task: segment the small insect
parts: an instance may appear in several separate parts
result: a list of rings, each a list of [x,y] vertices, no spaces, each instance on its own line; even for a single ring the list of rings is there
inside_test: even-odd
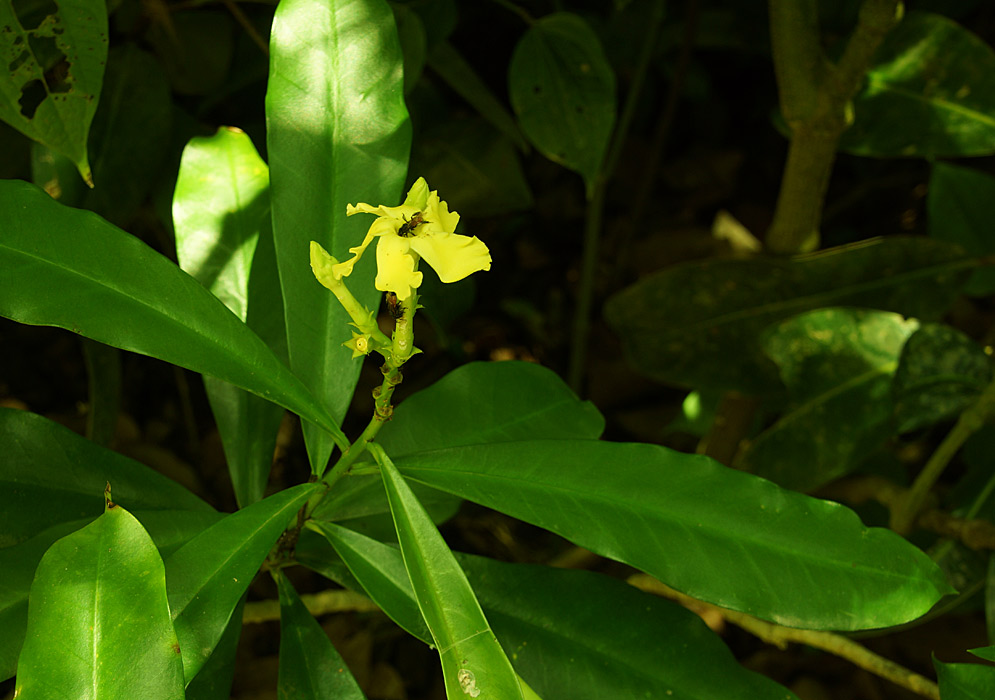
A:
[[[385,300],[388,312],[395,321],[404,317],[404,308],[394,292],[386,292],[385,296]]]
[[[408,237],[414,234],[414,229],[424,223],[431,223],[423,219],[423,213],[419,210],[409,219],[405,219],[405,223],[400,226],[398,230],[398,235],[402,237]]]

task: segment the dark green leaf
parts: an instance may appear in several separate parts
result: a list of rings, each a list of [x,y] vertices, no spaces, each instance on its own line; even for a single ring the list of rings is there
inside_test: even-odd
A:
[[[965,663],[954,663],[948,664],[941,662],[934,657],[933,661],[936,672],[942,700],[990,700],[995,694],[995,668],[986,665]]]
[[[209,505],[178,484],[144,465],[89,442],[61,425],[29,412],[0,407],[0,454],[4,454],[4,467],[0,472],[0,547],[8,547],[23,541],[51,526],[63,522],[99,516],[103,508],[102,492],[107,482],[111,483],[116,499],[133,511],[166,510],[214,512]]]
[[[221,88],[231,65],[234,48],[234,23],[231,13],[200,8],[195,11],[175,11],[170,13],[168,22],[154,22],[145,37],[157,55],[170,84],[175,92],[188,95],[207,95]]]
[[[927,157],[988,155],[995,151],[995,52],[981,39],[946,17],[924,12],[910,12],[886,37],[875,59],[876,65],[868,72],[865,86],[854,102],[855,123],[842,137],[840,148],[850,153],[880,157],[912,156]]]
[[[897,428],[899,432],[911,431],[956,416],[974,401],[992,378],[990,360],[981,347],[961,332],[943,324],[926,324],[910,337],[903,350],[893,383]]]
[[[928,188],[927,208],[929,235],[933,238],[957,244],[970,254],[981,256],[995,254],[995,210],[990,206],[995,196],[995,177],[979,171],[942,162],[933,165]],[[986,296],[995,292],[995,267],[983,267],[975,270],[965,287],[965,293],[980,296]]]
[[[394,15],[398,37],[403,56],[404,70],[404,94],[408,95],[417,83],[422,73],[426,58],[426,33],[424,24],[418,14],[407,6],[395,2],[390,4]]]
[[[87,154],[87,136],[99,101],[108,47],[107,5],[103,0],[83,0],[77,4],[63,6],[51,14],[43,11],[34,16],[16,16],[14,2],[0,2],[0,64],[6,68],[0,74],[0,118],[26,135],[67,156],[74,162],[84,180],[92,181]]]
[[[736,389],[749,393],[769,392],[781,385],[775,365],[763,352],[759,341],[761,332],[773,323],[813,309],[835,306],[855,306],[891,311],[926,320],[936,319],[948,308],[973,265],[957,247],[924,238],[889,237],[786,259],[713,260],[680,265],[649,276],[611,298],[606,305],[606,318],[624,341],[629,360],[645,374],[663,381],[699,389]]]
[[[505,564],[480,557],[455,554],[504,648],[513,650],[516,667],[544,697],[599,700],[609,697],[740,698],[794,698],[790,692],[765,678],[742,669],[718,638],[696,616],[683,608],[602,575],[537,566]],[[334,525],[322,524],[315,528],[324,534],[347,563],[366,594],[405,630],[428,643],[432,641],[419,610],[398,549]]]
[[[413,167],[452,201],[460,203],[460,214],[476,217],[491,216],[524,210],[532,206],[532,194],[522,169],[518,154],[510,141],[497,133],[480,118],[441,121],[420,137],[412,155]],[[426,295],[430,310],[434,308],[435,296]]]
[[[87,416],[86,438],[99,445],[107,447],[113,438],[117,428],[121,402],[121,385],[122,379],[120,353],[118,349],[87,339],[83,339],[82,347],[87,368],[89,401]]]
[[[278,700],[365,700],[363,693],[342,659],[321,627],[304,605],[285,576],[276,575],[280,600],[281,623],[278,690],[277,694]]]
[[[561,535],[594,552],[638,567],[677,589],[708,602],[795,627],[849,630],[893,626],[922,615],[943,595],[951,591],[938,568],[920,550],[888,530],[864,527],[852,510],[782,489],[770,482],[725,467],[704,456],[684,454],[653,445],[597,442],[588,440],[542,440],[471,446],[410,455],[397,463],[407,478],[498,510]]]
[[[153,56],[130,43],[111,51],[101,104],[93,123],[90,148],[95,188],[84,193],[82,206],[98,213],[116,225],[123,226],[130,222],[160,176],[169,141],[173,112],[168,85],[160,67]]]
[[[228,516],[203,532],[174,553],[166,561],[170,607],[183,653],[184,674],[188,684],[204,665],[227,626],[233,611],[277,539],[306,500],[323,488],[317,484],[301,484],[273,495]]]
[[[186,688],[185,700],[228,700],[232,695],[232,683],[234,678],[237,649],[242,630],[242,614],[245,600],[244,596],[235,609],[222,636],[202,670]]]
[[[150,355],[195,371],[216,376],[269,399],[323,426],[345,444],[346,440],[328,414],[270,349],[214,296],[176,266],[138,240],[90,213],[62,206],[36,187],[20,181],[0,181],[0,219],[5,221],[0,250],[0,314],[23,323],[61,327],[116,347]]]
[[[495,637],[463,572],[437,529],[389,458],[385,456],[380,461],[381,473],[395,523],[402,556],[420,610],[440,654],[447,697],[454,700],[465,695],[483,700],[523,700],[522,689],[508,658]]]
[[[854,309],[822,309],[803,314],[771,327],[764,334],[763,344],[767,353],[777,365],[791,398],[791,405],[782,417],[753,441],[738,467],[791,489],[807,492],[852,471],[892,433],[892,381],[905,340],[917,329],[918,322],[893,313]]]
[[[517,45],[508,72],[511,103],[524,133],[543,155],[582,175],[590,192],[606,153],[615,119],[615,75],[603,52],[599,38],[579,16],[561,11],[533,22]]]
[[[403,65],[392,13],[385,0],[285,0],[278,5],[271,32],[271,66],[266,98],[267,135],[271,177],[272,220],[285,307],[291,366],[307,385],[320,393],[319,400],[338,422],[349,406],[361,365],[341,343],[350,339],[350,319],[333,295],[315,280],[309,268],[309,241],[315,240],[340,261],[349,258],[348,248],[359,245],[372,221],[360,216],[345,218],[347,203],[399,204],[410,144],[410,125],[403,99]],[[348,280],[350,290],[362,304],[375,309],[379,296],[373,285],[375,255],[364,256]],[[328,437],[305,422],[305,435],[313,471],[324,470],[333,446]]]
[[[510,142],[519,150],[527,152],[529,148],[528,144],[512,116],[473,68],[450,43],[444,41],[435,44],[428,58],[429,65],[451,88],[477,110],[480,115],[489,122]]]
[[[111,504],[106,512],[88,526],[54,543],[41,560],[31,590],[26,639],[19,658],[16,695],[27,700],[66,698],[92,699],[107,698],[133,698],[175,700],[184,699],[183,666],[168,607],[163,563],[149,535],[123,507]]]
[[[284,335],[282,308],[266,306],[272,317],[258,323],[259,313],[249,313],[279,293],[269,225],[268,170],[247,135],[234,128],[221,128],[213,137],[192,139],[184,151],[173,201],[173,215],[179,265],[212,292],[236,315],[267,341],[271,348],[283,343],[263,333]],[[205,377],[205,385],[225,450],[234,489],[239,505],[248,505],[263,498],[274,453],[277,432],[284,411],[279,407],[228,383]],[[270,281],[271,289],[249,284],[253,274],[261,272]]]
[[[597,439],[604,429],[604,418],[590,402],[581,401],[554,372],[535,364],[522,362],[476,363],[457,368],[428,388],[408,397],[395,408],[392,421],[385,425],[376,439],[393,458],[414,452],[490,442],[544,438],[553,439],[564,438]],[[315,518],[339,521],[388,512],[380,476],[351,476],[339,482],[313,513]],[[437,518],[456,502],[451,497],[416,486],[415,490],[420,502]]]

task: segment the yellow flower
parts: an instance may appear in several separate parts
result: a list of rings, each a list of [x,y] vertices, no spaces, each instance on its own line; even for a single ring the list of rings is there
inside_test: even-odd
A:
[[[333,272],[337,279],[348,276],[370,243],[377,237],[377,275],[374,283],[378,290],[395,292],[399,301],[406,300],[421,283],[423,275],[417,270],[419,261],[423,259],[437,272],[441,281],[447,283],[459,281],[475,272],[490,270],[491,257],[487,246],[478,239],[453,233],[460,217],[458,213],[449,211],[447,203],[440,200],[437,191],[429,191],[425,178],[419,178],[412,186],[403,204],[397,207],[379,206],[375,207],[365,203],[347,206],[347,215],[366,213],[377,215],[361,245],[349,249],[354,258],[334,265]]]
[[[343,343],[343,345],[353,350],[352,359],[363,356],[368,355],[373,348],[371,343],[372,339],[369,334],[363,334],[352,332],[352,339]]]

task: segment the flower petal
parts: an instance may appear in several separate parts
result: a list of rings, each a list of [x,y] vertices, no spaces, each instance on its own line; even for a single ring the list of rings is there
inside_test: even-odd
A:
[[[487,246],[477,238],[444,232],[442,233],[425,233],[410,239],[411,248],[435,270],[443,283],[452,283],[463,279],[473,273],[490,269],[492,260]]]
[[[413,289],[419,287],[422,281],[423,274],[415,270],[417,261],[411,250],[411,243],[418,238],[405,238],[394,235],[385,235],[380,238],[377,247],[377,263],[378,273],[375,280],[375,287],[381,291],[390,291],[396,294],[399,301],[403,301],[411,295]]]

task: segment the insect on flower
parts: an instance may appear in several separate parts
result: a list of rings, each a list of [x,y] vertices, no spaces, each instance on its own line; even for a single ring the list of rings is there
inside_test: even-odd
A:
[[[409,219],[405,219],[403,224],[398,229],[398,235],[402,237],[408,237],[414,234],[414,229],[423,223],[431,223],[423,219],[423,212],[418,211]]]
[[[396,294],[388,291],[385,295],[385,300],[388,312],[395,321],[404,317],[404,309],[402,305],[399,301]]]

